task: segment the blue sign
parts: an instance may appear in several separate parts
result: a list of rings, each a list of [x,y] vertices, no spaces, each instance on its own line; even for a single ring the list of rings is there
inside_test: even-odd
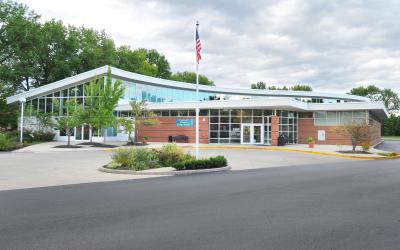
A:
[[[190,127],[194,126],[194,120],[192,119],[176,119],[176,126],[181,127]]]

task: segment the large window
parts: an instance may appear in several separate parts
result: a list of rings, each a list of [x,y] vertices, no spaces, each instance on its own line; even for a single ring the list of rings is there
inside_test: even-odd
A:
[[[228,143],[233,144],[241,142],[241,124],[245,123],[260,124],[264,124],[265,128],[264,144],[269,144],[271,143],[269,139],[270,137],[270,125],[272,110],[250,109],[212,109],[208,112],[205,110],[201,110],[201,113],[209,114],[209,143]]]
[[[319,112],[314,112],[314,124],[317,126],[333,126],[350,124],[357,123],[364,123],[368,122],[368,112],[364,111],[340,111],[342,112],[336,111],[317,111]]]
[[[284,134],[288,139],[288,144],[296,144],[298,140],[298,131],[297,124],[298,118],[298,114],[299,113],[290,111],[280,110],[281,111],[277,111],[277,116],[278,114],[280,120],[279,125],[279,135]]]

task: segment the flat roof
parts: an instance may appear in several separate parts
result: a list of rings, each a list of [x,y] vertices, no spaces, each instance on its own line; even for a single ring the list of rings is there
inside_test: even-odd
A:
[[[307,103],[287,97],[281,97],[277,98],[263,98],[239,100],[216,100],[208,101],[176,102],[154,103],[148,103],[147,106],[150,110],[179,110],[194,109],[197,107],[201,109],[225,109],[229,108],[234,109],[252,109],[250,108],[259,109],[281,109],[293,111],[307,112],[322,111],[356,111],[367,110],[373,113],[377,117],[382,120],[388,117],[388,113],[383,102],[358,102],[336,103]],[[128,100],[124,103],[120,103],[116,109],[118,111],[123,111],[130,110],[130,106]]]

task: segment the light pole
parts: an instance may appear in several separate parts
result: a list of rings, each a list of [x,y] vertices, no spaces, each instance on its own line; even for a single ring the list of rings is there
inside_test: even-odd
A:
[[[23,125],[24,115],[24,103],[26,102],[26,98],[23,97],[19,99],[19,101],[21,104],[21,109],[20,126],[20,142],[22,145],[23,139],[23,127],[24,123]]]

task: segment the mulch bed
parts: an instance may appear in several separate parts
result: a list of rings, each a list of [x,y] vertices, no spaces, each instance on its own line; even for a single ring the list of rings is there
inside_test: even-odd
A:
[[[75,145],[59,145],[57,146],[52,147],[54,148],[83,148],[81,146]]]
[[[345,154],[372,154],[372,153],[364,151],[358,151],[347,150],[343,151],[337,151],[337,152]]]
[[[81,145],[94,147],[107,148],[114,148],[118,147],[117,145],[113,145],[100,143],[96,142],[82,142],[84,143],[80,143],[76,145]]]

